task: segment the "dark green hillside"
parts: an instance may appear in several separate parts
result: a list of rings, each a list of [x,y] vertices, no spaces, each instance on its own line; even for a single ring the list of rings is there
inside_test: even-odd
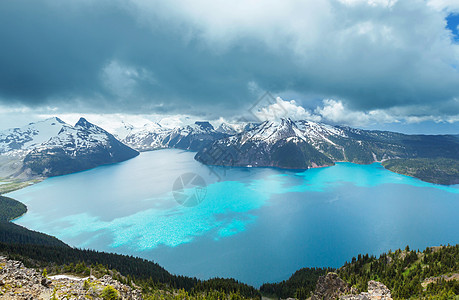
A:
[[[459,159],[435,158],[436,159],[421,158],[417,158],[415,159],[391,159],[383,162],[382,165],[389,170],[401,174],[415,177],[428,182],[439,184],[459,184]]]
[[[360,291],[366,291],[368,281],[375,280],[383,283],[391,290],[393,299],[459,299],[459,281],[453,278],[459,278],[459,245],[428,248],[422,252],[418,251],[410,251],[408,247],[404,250],[399,250],[382,254],[378,259],[374,256],[362,255],[352,258],[351,262],[338,269],[304,268],[294,273],[288,280],[276,283],[262,285],[260,289],[261,293],[266,296],[284,299],[288,298],[307,299],[314,290],[319,277],[331,271],[337,272],[341,278]]]
[[[12,259],[23,261],[26,266],[44,268],[51,271],[77,273],[85,276],[89,275],[89,269],[105,272],[111,270],[124,276],[142,287],[146,295],[156,295],[165,290],[175,292],[179,289],[184,289],[184,295],[197,297],[201,295],[207,295],[206,299],[223,299],[230,295],[235,299],[254,298],[259,298],[259,292],[255,288],[232,279],[212,279],[204,281],[184,276],[173,275],[154,262],[135,257],[89,250],[83,250],[66,247],[26,245],[0,243],[0,252],[5,254]],[[217,298],[209,297],[217,295]]]
[[[329,158],[307,143],[301,142],[297,143],[293,142],[287,142],[282,140],[277,142],[273,147],[271,161],[277,162],[280,166],[284,168],[299,169],[306,169],[312,167],[314,163],[318,166],[329,166],[334,165],[334,162]]]
[[[253,287],[233,279],[219,278],[214,278],[204,281],[199,281],[192,291],[191,294],[197,295],[201,293],[205,293],[213,290],[222,292],[227,295],[230,294],[239,294],[245,297],[250,298],[259,298],[260,294],[258,290]]]
[[[42,246],[49,245],[47,246],[66,247],[70,247],[64,243],[56,238],[45,234],[34,231],[29,230],[21,226],[12,223],[6,222],[0,222],[0,243],[16,244],[21,245],[25,245]]]
[[[0,222],[5,221],[10,221],[19,217],[25,213],[27,212],[27,207],[23,204],[20,202],[8,197],[2,196],[0,196]]]
[[[309,297],[311,292],[315,291],[316,284],[319,277],[335,270],[331,268],[304,268],[297,271],[287,280],[277,283],[267,283],[263,284],[260,288],[260,292],[265,295],[272,297],[278,297],[283,299],[290,298],[294,297],[298,299],[305,299]]]
[[[338,271],[339,276],[346,281],[357,288],[362,291],[366,290],[368,280],[376,280],[382,282],[392,291],[392,295],[396,298],[420,298],[438,296],[445,294],[450,296],[459,295],[459,282],[454,280],[447,282],[440,279],[435,279],[429,285],[426,279],[451,274],[459,273],[459,245],[454,246],[449,246],[428,248],[422,252],[411,250],[407,247],[404,251],[400,250],[383,254],[378,258],[366,255],[353,258],[351,263],[347,263],[342,267]]]
[[[26,244],[39,245],[46,245],[64,247],[68,247],[67,245],[56,238],[45,234],[29,230],[21,226],[8,222],[9,221],[17,218],[27,212],[27,207],[19,201],[4,196],[0,196],[0,242],[3,243]]]

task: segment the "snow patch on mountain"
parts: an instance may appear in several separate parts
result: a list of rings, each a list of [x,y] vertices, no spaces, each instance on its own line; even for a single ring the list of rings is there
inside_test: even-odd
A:
[[[14,128],[6,130],[0,132],[0,154],[2,154],[13,151],[25,151],[30,150],[49,140],[58,134],[62,129],[70,126],[58,118],[56,117],[33,123],[32,123],[20,128]]]

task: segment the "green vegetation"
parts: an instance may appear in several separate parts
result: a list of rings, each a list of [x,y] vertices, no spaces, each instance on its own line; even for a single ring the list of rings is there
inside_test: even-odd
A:
[[[247,299],[260,297],[259,291],[251,286],[239,282],[233,279],[225,279],[217,278],[204,281],[189,277],[172,275],[156,263],[135,257],[87,250],[83,250],[59,246],[50,247],[25,244],[10,244],[0,243],[0,252],[12,259],[22,261],[27,267],[40,268],[46,268],[48,274],[56,274],[67,273],[87,276],[91,274],[100,277],[107,274],[123,283],[130,285],[134,283],[142,288],[144,294],[153,297],[148,299],[159,299],[152,296],[161,294],[163,299],[174,299],[179,290],[186,292],[188,299],[226,299],[231,296],[235,299]]]
[[[115,300],[119,298],[119,295],[116,289],[109,285],[104,288],[101,294],[101,297],[105,300]]]
[[[17,218],[27,212],[27,207],[23,204],[22,203],[11,198],[6,197],[4,196],[0,196],[0,222],[4,222],[5,221],[7,222]]]
[[[304,268],[294,273],[288,280],[271,284],[263,284],[260,288],[262,295],[275,298],[287,298],[308,299],[314,290],[319,277],[333,271],[338,273],[340,277],[361,292],[367,290],[368,281],[375,280],[383,283],[392,291],[393,299],[454,299],[459,300],[459,281],[453,279],[459,277],[459,245],[428,248],[422,252],[418,251],[410,251],[408,246],[403,250],[383,254],[378,258],[367,254],[352,258],[351,262],[336,270],[329,268]]]
[[[34,245],[53,246],[60,247],[64,247],[71,248],[61,241],[54,237],[24,228],[24,227],[8,222],[0,222],[0,243],[14,244],[25,245],[23,244]]]
[[[199,281],[196,285],[192,290],[192,295],[206,294],[209,291],[218,291],[222,292],[227,295],[242,296],[249,298],[259,298],[260,294],[257,289],[253,287],[243,283],[237,282],[239,281],[232,279],[218,278],[214,278],[204,281]]]
[[[391,171],[401,174],[415,177],[428,182],[439,184],[459,184],[459,159],[435,158],[414,158],[412,159],[394,159],[388,160],[382,163],[385,168]]]
[[[342,267],[338,271],[339,276],[361,291],[366,290],[368,280],[376,280],[382,282],[392,291],[392,295],[396,298],[436,298],[442,295],[459,295],[459,282],[452,280],[447,282],[442,280],[440,276],[459,272],[459,245],[432,248],[428,248],[422,252],[416,251],[410,251],[408,245],[405,250],[398,250],[394,252],[384,253],[378,258],[366,255],[359,255],[357,259],[354,257],[351,263],[347,263]],[[438,276],[440,278],[431,283],[425,282],[426,288],[421,284],[427,279]]]
[[[284,299],[288,298],[307,299],[310,295],[315,289],[317,281],[319,277],[325,275],[329,272],[335,271],[331,268],[304,268],[297,271],[287,280],[277,283],[267,283],[263,284],[260,288],[260,292],[264,295],[272,297],[278,297]]]
[[[0,185],[0,195],[4,194],[23,188],[28,186],[34,183],[40,182],[41,180],[42,179],[38,179],[27,181],[21,181],[16,179],[3,181],[4,180],[0,179],[1,184]]]
[[[62,266],[67,265],[76,266],[66,270],[77,273],[84,271],[77,268],[78,264],[82,264],[86,266],[97,265],[102,265],[107,269],[116,269],[124,275],[150,282],[154,284],[165,284],[177,288],[182,288],[189,290],[195,286],[198,280],[193,278],[172,275],[156,263],[135,257],[95,251],[77,249],[66,246],[38,246],[30,244],[12,244],[0,243],[0,252],[6,253],[12,259],[23,261],[26,266],[33,267],[45,267],[51,272],[50,265]]]

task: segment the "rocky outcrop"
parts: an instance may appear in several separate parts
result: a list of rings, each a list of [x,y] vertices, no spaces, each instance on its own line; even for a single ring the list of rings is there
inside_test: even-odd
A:
[[[311,295],[311,300],[332,300],[336,299],[340,296],[351,292],[350,286],[344,281],[335,273],[329,273],[324,276],[320,276],[317,282],[316,289],[312,296]]]
[[[392,300],[391,295],[391,291],[383,284],[379,282],[373,280],[368,282],[368,292],[363,292],[357,295],[350,295],[340,296],[339,299],[342,300]]]
[[[142,299],[141,292],[115,280],[111,276],[106,275],[98,279],[94,277],[81,278],[63,275],[46,277],[39,272],[33,269],[27,268],[20,262],[6,259],[5,257],[0,257],[0,298],[3,299],[97,299],[103,299],[103,295],[110,292],[118,297],[118,299],[131,299],[133,300]]]
[[[436,283],[440,281],[450,281],[455,280],[459,281],[459,273],[452,273],[454,274],[443,275],[435,277],[431,277],[424,279],[424,280],[421,284],[423,288],[426,288],[429,284],[434,283]]]
[[[329,273],[325,276],[319,277],[315,292],[311,295],[311,300],[332,300],[336,299],[345,300],[392,300],[391,295],[391,291],[383,284],[373,280],[368,282],[368,292],[363,292],[357,295],[357,291],[344,281],[335,273]]]

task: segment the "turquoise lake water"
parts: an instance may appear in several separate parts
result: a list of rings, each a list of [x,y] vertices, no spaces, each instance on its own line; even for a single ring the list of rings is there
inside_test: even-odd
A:
[[[140,256],[157,262],[173,273],[203,278],[216,277],[231,277],[256,286],[262,283],[284,280],[301,267],[331,266],[338,267],[359,253],[377,254],[408,245],[414,249],[435,245],[459,243],[459,185],[443,186],[426,183],[419,180],[387,171],[380,164],[364,165],[340,163],[332,167],[298,171],[269,168],[239,168],[207,167],[195,161],[193,152],[169,149],[142,153],[134,159],[81,172],[47,179],[41,183],[7,194],[28,205],[29,212],[15,222],[28,228],[55,236],[73,246]],[[204,180],[207,188],[199,190],[202,203],[192,207],[182,206],[174,199],[173,184],[184,173],[199,174]],[[185,189],[185,194],[195,190]]]

